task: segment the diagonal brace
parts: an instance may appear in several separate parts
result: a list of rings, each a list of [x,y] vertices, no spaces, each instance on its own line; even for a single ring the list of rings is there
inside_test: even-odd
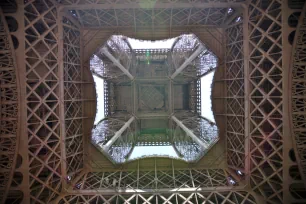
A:
[[[200,44],[199,46],[191,56],[187,59],[185,61],[177,70],[176,68],[176,71],[172,74],[171,79],[173,79],[180,73],[195,59],[205,48],[204,46]]]
[[[107,48],[103,47],[105,48],[102,48],[102,53],[106,55],[118,68],[132,80],[135,78],[129,73],[129,72],[120,62],[120,61],[115,58],[112,54],[108,52]]]
[[[188,128],[179,120],[174,116],[172,116],[172,120],[180,127],[181,127],[188,136],[192,138],[193,141],[197,143],[201,148],[202,146],[202,149],[207,149],[209,145],[205,143],[200,139]]]
[[[119,137],[121,137],[122,133],[126,130],[135,119],[135,118],[133,115],[115,134],[103,147],[103,150],[106,152],[108,152],[109,148],[114,144]]]

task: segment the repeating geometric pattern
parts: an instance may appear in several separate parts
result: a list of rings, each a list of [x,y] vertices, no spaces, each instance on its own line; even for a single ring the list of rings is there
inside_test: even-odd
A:
[[[250,193],[243,191],[212,191],[210,192],[184,193],[169,193],[161,194],[163,193],[142,194],[136,193],[132,194],[120,194],[104,195],[100,194],[90,195],[68,195],[61,199],[59,203],[61,204],[68,203],[104,203],[111,203],[109,204],[118,203],[128,203],[126,204],[135,203],[166,203],[164,204],[181,203],[195,204],[206,203],[222,203],[245,204],[256,204],[254,197]]]
[[[124,120],[116,118],[118,91],[123,78],[119,73],[123,73],[128,76],[130,81],[138,77],[139,72],[137,65],[139,62],[141,70],[148,71],[148,67],[143,67],[143,64],[150,65],[150,63],[143,63],[147,60],[162,60],[165,64],[166,70],[170,67],[169,63],[175,65],[176,73],[181,73],[186,76],[190,74],[188,79],[184,78],[184,82],[191,83],[190,100],[190,109],[195,112],[188,112],[189,119],[184,121],[190,130],[194,131],[195,135],[202,141],[203,145],[199,145],[194,143],[193,139],[190,139],[190,135],[184,133],[180,127],[176,127],[175,131],[171,131],[171,135],[174,132],[173,143],[177,151],[180,155],[184,157],[189,161],[193,161],[202,156],[216,140],[218,136],[217,126],[213,123],[198,116],[201,107],[200,102],[200,82],[199,77],[208,73],[217,67],[217,57],[205,48],[204,44],[193,34],[183,34],[177,38],[173,44],[171,51],[168,49],[132,49],[127,37],[120,35],[113,35],[98,49],[90,60],[91,70],[93,74],[103,78],[106,82],[107,86],[105,96],[105,104],[108,118],[95,125],[93,133],[92,142],[97,146],[114,161],[118,163],[125,162],[132,148],[133,144],[137,143],[137,138],[131,131],[131,126],[125,128],[121,133],[118,128],[115,130],[110,129],[113,121]],[[164,96],[167,92],[164,85],[153,85],[149,83],[140,85],[138,89],[134,89],[134,95],[138,95],[138,99],[141,109],[145,109],[150,111],[159,110],[168,105]],[[170,74],[175,77],[168,69],[163,79],[169,81]],[[110,148],[104,146],[108,143],[111,144]],[[121,116],[128,118],[129,113]],[[130,106],[135,107],[135,100]]]
[[[102,191],[108,189],[125,190],[130,192],[139,190],[140,189],[153,189],[158,192],[164,189],[175,189],[179,191],[185,188],[198,188],[223,187],[233,188],[229,181],[230,174],[225,170],[221,169],[191,169],[177,170],[174,168],[169,170],[157,169],[149,171],[145,171],[138,168],[137,170],[127,171],[101,172],[89,172],[85,174],[78,180],[74,182],[74,188],[81,190],[89,190],[93,189]]]
[[[298,155],[298,164],[301,169],[301,177],[306,187],[306,132],[305,134],[306,126],[306,116],[305,111],[306,103],[306,62],[305,58],[306,54],[305,50],[306,38],[305,39],[306,33],[306,10],[305,12],[306,7],[305,6],[301,14],[298,26],[296,31],[295,42],[293,49],[294,50],[292,58],[292,77],[291,88],[292,94],[291,93],[292,101],[291,99],[292,116],[292,130]]]
[[[144,104],[144,105],[148,107],[152,110],[159,108],[162,108],[160,107],[164,106],[164,96],[155,86],[151,85],[147,85],[145,86],[141,86],[140,89],[140,94],[141,100]]]
[[[62,193],[61,203],[202,203],[255,203],[253,196],[246,192],[236,190],[230,178],[231,169],[242,171],[246,168],[244,163],[246,156],[250,159],[250,172],[244,175],[250,178],[251,189],[269,203],[283,203],[284,170],[283,165],[283,106],[282,102],[284,85],[282,68],[282,32],[281,9],[283,2],[279,0],[263,1],[257,0],[251,1],[248,8],[249,48],[248,81],[250,95],[246,97],[244,83],[243,46],[243,24],[239,21],[226,28],[227,38],[226,48],[227,112],[227,159],[230,170],[210,169],[184,169],[141,171],[90,172],[83,175],[83,144],[82,119],[83,115],[82,94],[82,72],[80,60],[80,31],[72,22],[65,18],[63,19],[64,27],[59,28],[56,7],[48,0],[40,1],[25,1],[24,9],[25,43],[27,126],[28,145],[30,194],[32,203],[49,203]],[[7,50],[12,48],[7,29],[3,30],[3,15],[0,22],[0,44],[1,62],[0,66],[1,110],[1,136],[6,135],[13,139],[9,141],[1,140],[1,175],[3,168],[8,173],[12,159],[6,160],[8,154],[15,148],[17,128],[17,93],[15,69],[12,65],[14,55]],[[303,31],[304,25],[300,24],[297,34],[296,44],[297,52],[293,53],[292,82],[292,123],[300,158],[304,158],[304,118],[304,86],[305,72],[303,47],[305,43]],[[223,187],[227,189],[206,191],[155,193],[157,192],[121,194],[117,192],[106,195],[103,189],[135,189],[156,188],[187,187]],[[67,183],[73,183],[74,189],[68,193],[62,190],[62,161],[69,165]],[[64,59],[64,79],[59,79],[59,59],[60,35],[59,30],[62,30]],[[305,189],[293,184],[289,189],[294,198],[303,202]],[[295,162],[289,169],[290,177],[299,184],[304,181]],[[12,187],[20,182],[17,175],[11,176],[6,173],[0,180],[2,190],[9,183],[7,178],[11,179]],[[249,125],[248,138],[245,137],[245,128],[244,117],[245,112],[244,101],[248,97]],[[75,0],[64,0],[66,4],[104,3],[107,1]],[[60,127],[60,103],[64,103],[65,124],[64,133]],[[63,158],[60,146],[62,135],[66,135],[65,146],[68,159]],[[248,156],[245,152],[245,139],[249,140],[251,152]],[[151,14],[139,13],[144,22],[153,17]],[[63,102],[59,95],[59,90],[62,84],[65,91]],[[2,126],[3,118],[11,118]],[[175,2],[191,3],[186,0],[179,0]],[[174,127],[178,132],[183,130],[179,127]],[[168,14],[162,10],[160,16]],[[118,0],[117,3],[131,2]],[[201,0],[192,2],[209,2]],[[70,182],[72,176],[76,179]],[[107,108],[112,106],[106,103]],[[192,145],[190,140],[187,145]],[[301,15],[305,18],[305,12]]]
[[[282,8],[282,2],[277,0],[267,1],[262,1],[258,0],[250,2],[249,9],[249,19],[248,23],[249,29],[249,47],[250,51],[249,55],[250,101],[250,161],[250,179],[252,190],[263,196],[268,203],[283,203],[283,136],[283,122],[282,117],[283,113],[282,100],[283,95],[282,66]]]
[[[179,155],[183,156],[185,161],[196,161],[202,157],[210,148],[214,143],[218,141],[219,137],[218,133],[218,129],[215,123],[211,122],[204,118],[197,115],[191,111],[178,111],[174,113],[174,114],[181,123],[187,128],[200,140],[202,144],[197,143],[189,134],[183,130],[182,126],[173,121],[173,145]]]
[[[229,167],[235,170],[244,171],[245,163],[245,132],[244,134],[245,127],[244,114],[245,110],[244,103],[245,98],[244,85],[244,66],[243,43],[243,26],[242,22],[233,22],[233,25],[229,26],[226,30],[227,39],[226,50],[226,69],[225,73],[227,94],[226,99],[226,126],[227,156],[227,160]]]
[[[96,145],[100,145],[102,146],[106,144],[112,137],[117,131],[119,131],[126,121],[127,120],[123,120],[120,118],[107,118],[96,124],[92,131],[92,140]]]
[[[157,9],[147,9],[143,8],[137,9],[119,9],[115,10],[111,9],[102,9],[104,10],[95,9],[69,10],[78,20],[83,27],[88,28],[106,27],[123,26],[130,27],[128,26],[143,27],[151,27],[174,26],[184,26],[207,25],[222,25],[230,15],[227,8],[208,8],[204,9],[198,8],[192,8],[192,3],[190,6],[191,8],[173,9],[169,8]]]
[[[199,39],[198,37],[193,34],[184,34],[179,36],[173,44],[171,51],[172,60],[174,71],[180,68],[186,60],[187,58],[191,57],[192,53],[197,49],[200,49],[202,46],[201,52],[182,70],[180,74],[184,75],[184,80],[188,81],[190,78],[195,80],[202,76],[203,76],[216,68],[218,59]]]
[[[178,154],[182,156],[188,161],[193,161],[197,159],[201,156],[202,150],[201,146],[194,141],[179,125],[174,122],[173,123],[173,146]]]
[[[58,36],[57,11],[55,6],[48,0],[40,1],[29,1],[24,4],[25,47],[26,81],[27,119],[28,147],[30,182],[30,198],[32,203],[48,203],[58,196],[62,186],[61,179],[61,150],[60,146],[61,140],[59,110],[59,105],[60,101],[59,94],[59,85],[61,80],[58,76],[59,69],[58,58]]]
[[[76,174],[82,170],[83,166],[83,156],[84,152],[83,141],[84,134],[83,129],[83,117],[82,77],[81,57],[80,52],[80,46],[81,34],[78,27],[71,21],[63,16],[63,56],[64,62],[63,66],[64,72],[64,77],[63,81],[64,85],[64,106],[65,128],[65,138],[66,158],[67,174],[71,179]]]
[[[0,203],[4,202],[7,196],[8,191],[11,184],[15,166],[17,152],[18,136],[19,136],[18,129],[18,110],[18,99],[19,99],[17,87],[17,80],[16,73],[17,69],[16,64],[15,54],[12,41],[10,37],[8,27],[1,9],[0,10],[0,170]]]

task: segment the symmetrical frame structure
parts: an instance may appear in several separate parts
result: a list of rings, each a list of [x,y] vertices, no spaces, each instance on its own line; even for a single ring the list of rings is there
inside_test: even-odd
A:
[[[43,0],[26,0],[11,4],[7,1],[1,2],[0,37],[0,87],[1,91],[0,162],[0,202],[17,203],[186,203],[305,203],[305,81],[304,38],[305,16],[304,1],[278,0],[261,0],[245,1],[241,0],[211,1],[201,0],[153,1],[65,0],[61,1]],[[219,63],[213,86],[226,91],[212,94],[214,110],[218,127],[224,131],[224,139],[220,141],[221,152],[216,147],[210,163],[208,155],[191,167],[175,159],[157,158],[146,158],[118,166],[112,164],[100,154],[96,154],[89,141],[93,120],[95,99],[92,77],[89,70],[89,59],[96,49],[114,33],[141,39],[164,39],[191,32],[195,33],[219,59]],[[111,114],[111,100],[107,100],[108,114]],[[112,98],[112,93],[106,91],[107,97]],[[106,90],[110,90],[111,83],[107,83]],[[118,61],[112,61],[120,70]]]

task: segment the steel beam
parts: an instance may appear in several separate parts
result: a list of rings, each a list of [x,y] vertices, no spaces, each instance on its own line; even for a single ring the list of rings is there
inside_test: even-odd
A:
[[[135,78],[129,73],[129,71],[119,62],[120,61],[116,59],[112,54],[108,52],[107,47],[106,49],[105,47],[101,49],[102,53],[106,55],[118,68],[132,80]]]
[[[135,3],[130,2],[126,3],[100,3],[102,4],[96,3],[85,3],[66,5],[61,5],[62,8],[66,10],[74,10],[95,9],[140,9],[138,8],[147,9],[153,9],[151,8],[160,9],[178,9],[199,8],[230,8],[228,7],[234,8],[238,8],[240,7],[244,4],[240,2],[221,2],[215,1],[217,2],[199,3],[194,2],[191,4],[192,3],[185,1],[187,2],[176,3],[178,2],[169,2],[165,3],[161,2],[154,2],[154,4],[150,3],[139,3],[135,2]]]
[[[171,79],[173,79],[187,67],[199,54],[203,51],[205,47],[204,46],[200,44],[199,46],[191,56],[172,74]]]
[[[122,134],[130,125],[134,120],[135,118],[133,115],[115,134],[111,139],[111,140],[108,141],[106,145],[103,146],[103,150],[106,152],[108,152],[109,149],[116,141]]]
[[[200,146],[204,149],[207,149],[209,145],[205,143],[200,139],[188,128],[179,120],[174,116],[171,117],[173,121],[177,123],[177,125],[181,127],[190,138],[191,136],[192,140],[193,140]]]
[[[173,192],[178,193],[195,193],[202,192],[223,191],[239,191],[244,190],[245,186],[221,186],[219,187],[208,187],[200,188],[202,187],[184,188],[170,188],[150,189],[126,189],[118,188],[120,189],[115,188],[111,189],[112,188],[104,188],[89,190],[67,190],[68,193],[78,195],[92,195],[96,194],[107,195],[112,195],[116,193],[124,194],[143,193],[149,194],[150,193],[157,193],[155,192],[162,193],[169,193]]]

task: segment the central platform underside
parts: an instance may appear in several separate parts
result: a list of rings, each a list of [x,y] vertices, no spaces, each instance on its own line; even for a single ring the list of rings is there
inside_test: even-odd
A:
[[[176,152],[174,157],[189,162],[194,162],[201,158],[218,139],[218,130],[215,123],[201,116],[200,101],[201,96],[200,89],[200,77],[208,73],[215,68],[216,64],[212,54],[193,34],[179,36],[175,39],[171,49],[132,49],[128,39],[123,36],[112,36],[96,53],[91,64],[92,75],[105,79],[106,103],[106,118],[97,123],[93,129],[92,140],[94,145],[104,153],[108,158],[116,163],[122,163],[129,160],[130,156],[137,159],[143,154],[133,155],[135,147],[163,146],[170,149],[161,151],[162,148],[153,150],[148,148],[144,155],[172,157],[169,152]],[[193,132],[189,130],[188,126],[193,128]],[[98,86],[95,91],[99,92],[100,88]]]

